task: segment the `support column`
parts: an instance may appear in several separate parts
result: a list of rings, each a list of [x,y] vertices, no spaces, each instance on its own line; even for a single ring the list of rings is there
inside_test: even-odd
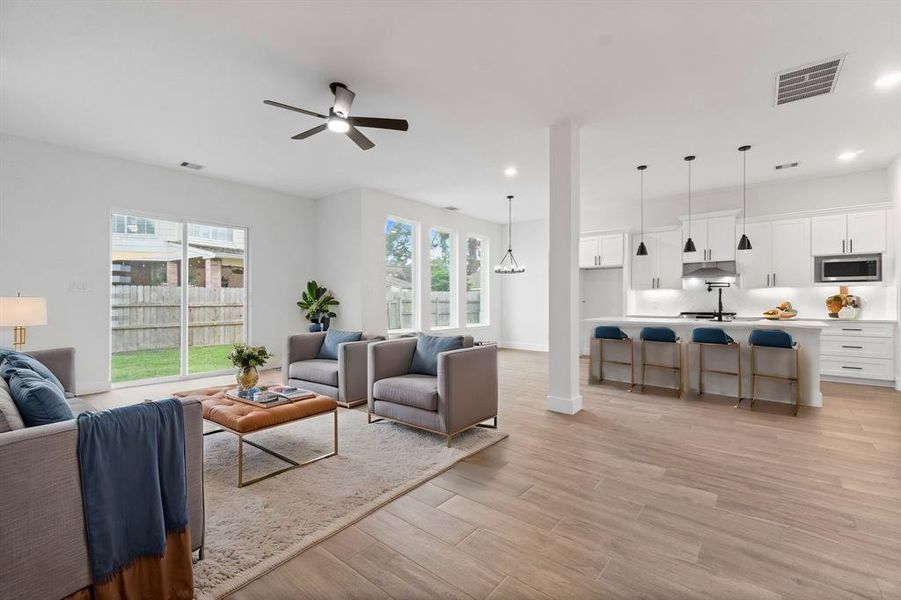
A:
[[[549,385],[544,408],[555,412],[574,414],[581,410],[582,402],[579,386],[579,300],[578,255],[580,208],[580,175],[580,131],[570,118],[551,126],[549,147],[550,163],[549,274]]]
[[[898,325],[895,337],[896,346],[895,351],[895,389],[901,391],[901,154],[891,162],[888,169],[890,198],[893,204],[894,219],[890,230],[892,234],[889,244],[894,243],[894,248],[889,248],[889,252],[893,250],[894,269],[893,283],[896,287]]]

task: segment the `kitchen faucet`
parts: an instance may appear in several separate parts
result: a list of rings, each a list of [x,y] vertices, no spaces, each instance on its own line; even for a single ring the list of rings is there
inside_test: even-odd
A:
[[[715,318],[710,320],[723,321],[723,289],[731,287],[730,282],[725,282],[705,281],[705,285],[707,286],[707,291],[711,292],[714,288],[718,288],[718,308],[715,314]]]

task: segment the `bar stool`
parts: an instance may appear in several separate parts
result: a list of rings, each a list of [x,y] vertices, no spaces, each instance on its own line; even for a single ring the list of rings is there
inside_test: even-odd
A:
[[[641,382],[641,391],[644,392],[645,382],[645,372],[647,367],[672,370],[673,372],[678,374],[678,387],[677,389],[678,397],[682,397],[683,386],[682,377],[682,360],[681,341],[672,329],[664,327],[644,327],[640,333]],[[656,344],[672,344],[678,357],[677,366],[652,363],[647,363],[645,347],[647,343]]]
[[[633,348],[633,340],[617,326],[597,326],[594,331],[594,336],[590,341],[589,384],[604,382],[603,371],[603,363],[626,365],[630,366],[630,384],[629,391],[631,392],[634,387]],[[625,344],[628,352],[628,361],[613,360],[604,358],[604,344],[612,341]],[[598,378],[593,377],[593,367],[596,363],[598,367]]]
[[[794,416],[798,415],[800,404],[800,353],[799,344],[793,341],[791,335],[784,331],[775,329],[755,329],[750,334],[749,341],[751,352],[750,358],[751,380],[751,390],[750,405],[752,409],[755,401],[756,378],[761,377],[789,381],[790,390],[793,383],[795,388],[795,403]],[[795,373],[793,377],[761,373],[756,371],[755,350],[758,347],[785,349],[794,351],[795,357]]]
[[[723,329],[711,327],[701,327],[693,329],[691,344],[698,346],[699,362],[699,378],[697,396],[703,395],[703,377],[705,372],[737,376],[738,401],[735,406],[737,409],[740,404],[742,397],[741,347],[739,342],[735,342]],[[704,346],[723,347],[735,347],[737,371],[728,371],[704,368]]]

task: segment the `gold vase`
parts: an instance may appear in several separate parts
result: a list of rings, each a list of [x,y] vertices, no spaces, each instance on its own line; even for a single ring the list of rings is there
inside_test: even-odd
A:
[[[259,373],[255,366],[245,366],[236,373],[235,378],[240,390],[244,391],[255,387],[259,379]]]

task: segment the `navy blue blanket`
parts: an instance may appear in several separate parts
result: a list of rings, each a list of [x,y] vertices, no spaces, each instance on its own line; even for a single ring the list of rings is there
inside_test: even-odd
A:
[[[144,556],[162,556],[166,547],[166,534],[185,531],[187,524],[187,491],[184,446],[184,418],[181,402],[174,399],[145,403],[94,413],[81,413],[78,417],[78,453],[88,546],[94,584],[104,582],[138,558]]]

